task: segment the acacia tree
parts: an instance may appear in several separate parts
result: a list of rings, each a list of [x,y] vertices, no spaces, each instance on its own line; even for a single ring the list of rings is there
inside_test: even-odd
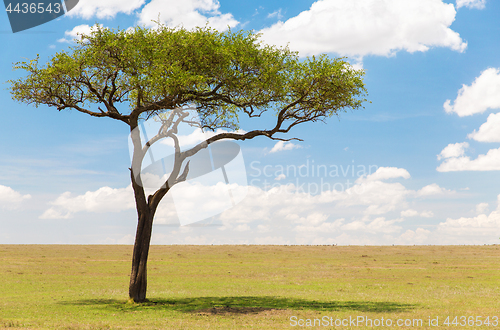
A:
[[[28,74],[20,79],[10,81],[13,99],[29,104],[51,106],[59,110],[72,109],[96,117],[107,117],[121,121],[128,125],[133,143],[131,178],[138,218],[130,278],[129,295],[136,303],[146,301],[147,263],[154,215],[161,200],[174,185],[185,180],[189,170],[189,157],[211,144],[222,139],[245,140],[261,136],[276,140],[300,139],[295,137],[287,138],[285,134],[298,124],[319,121],[348,109],[361,108],[366,92],[362,79],[363,71],[353,69],[344,59],[330,59],[326,55],[303,59],[287,48],[280,48],[263,44],[256,33],[246,31],[232,32],[219,32],[208,27],[191,30],[168,28],[160,25],[157,29],[135,28],[131,31],[106,29],[95,26],[90,34],[82,36],[75,46],[66,51],[56,53],[47,63],[40,65],[39,58],[16,63],[13,68],[25,70]],[[275,114],[271,127],[250,130],[240,133],[234,131],[217,134],[187,150],[181,151],[176,133],[180,122],[188,120],[185,106],[194,106],[198,111],[201,128],[214,131],[219,128],[238,129],[240,115],[255,119],[268,112]],[[147,197],[139,173],[144,156],[152,144],[164,138],[172,138],[175,148],[173,168],[163,185]],[[137,128],[141,121],[160,113],[162,119],[161,130],[148,141],[142,141]]]

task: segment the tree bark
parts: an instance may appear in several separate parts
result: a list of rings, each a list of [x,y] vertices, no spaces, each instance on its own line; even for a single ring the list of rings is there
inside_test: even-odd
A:
[[[132,184],[134,191],[138,216],[138,221],[132,260],[132,267],[130,276],[129,293],[129,297],[135,301],[133,302],[142,302],[146,301],[147,281],[147,263],[151,237],[152,233],[152,228],[154,213],[150,208],[146,200],[144,190],[141,184],[137,183],[132,172]]]
[[[130,274],[129,297],[136,302],[142,302],[146,301],[147,281],[147,264],[152,228],[153,217],[148,210],[144,210],[144,212],[140,210],[133,254],[131,276]]]

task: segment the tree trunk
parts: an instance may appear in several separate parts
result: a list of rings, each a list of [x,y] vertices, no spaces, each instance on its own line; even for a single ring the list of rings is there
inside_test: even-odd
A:
[[[131,298],[136,302],[142,302],[146,301],[147,279],[147,263],[151,237],[152,233],[152,229],[153,217],[147,209],[146,212],[139,211],[139,216],[133,254],[131,276],[130,274],[129,297]]]
[[[132,268],[130,278],[129,293],[129,297],[135,301],[133,302],[142,302],[146,301],[147,281],[147,263],[152,231],[153,215],[149,212],[149,208],[146,204],[146,210],[138,210],[139,216],[133,254],[132,263]]]
[[[138,217],[138,221],[134,247],[132,261],[132,267],[130,276],[129,293],[129,297],[136,302],[142,302],[146,301],[147,281],[147,263],[151,237],[152,233],[152,228],[154,213],[150,208],[149,204],[146,200],[144,189],[139,176],[137,181],[131,169],[132,188],[133,187]]]

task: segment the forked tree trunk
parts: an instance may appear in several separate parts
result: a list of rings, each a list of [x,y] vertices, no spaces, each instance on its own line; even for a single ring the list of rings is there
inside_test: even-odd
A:
[[[129,297],[135,302],[142,302],[146,301],[147,282],[147,263],[153,224],[154,215],[158,205],[161,200],[169,190],[170,184],[168,181],[153,194],[146,199],[146,197],[140,173],[142,161],[144,157],[144,153],[139,132],[137,129],[137,118],[135,118],[135,124],[131,125],[131,135],[134,146],[134,151],[131,172],[131,179],[136,205],[138,216],[138,221],[134,247],[132,261],[132,267],[130,276],[129,293]],[[189,169],[188,162],[185,167],[183,174],[178,177],[182,160],[178,161],[180,152],[177,139],[173,137],[176,144],[175,165],[173,170],[170,176],[176,179],[173,183],[185,180]],[[149,141],[145,144],[149,147]],[[177,127],[178,123],[174,126]]]

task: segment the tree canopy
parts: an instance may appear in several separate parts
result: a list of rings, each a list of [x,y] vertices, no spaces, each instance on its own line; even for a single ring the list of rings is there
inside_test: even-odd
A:
[[[249,31],[221,32],[206,27],[193,30],[173,29],[161,26],[157,29],[148,29],[136,27],[132,30],[113,30],[95,26],[89,35],[82,35],[76,46],[56,54],[44,65],[40,65],[38,56],[35,60],[16,63],[14,68],[27,70],[28,76],[12,82],[12,94],[15,99],[26,103],[43,104],[55,107],[59,110],[73,109],[98,117],[109,117],[121,120],[134,127],[141,115],[149,116],[160,111],[167,111],[188,104],[196,104],[205,129],[213,130],[219,127],[238,128],[239,115],[258,116],[265,111],[275,111],[278,118],[276,127],[269,129],[274,133],[285,133],[292,127],[302,122],[319,120],[344,110],[360,108],[364,100],[365,88],[362,80],[363,70],[355,70],[343,59],[331,59],[324,55],[301,60],[298,54],[287,49],[266,45],[260,42],[258,34]],[[122,107],[124,103],[128,104],[128,109]]]

